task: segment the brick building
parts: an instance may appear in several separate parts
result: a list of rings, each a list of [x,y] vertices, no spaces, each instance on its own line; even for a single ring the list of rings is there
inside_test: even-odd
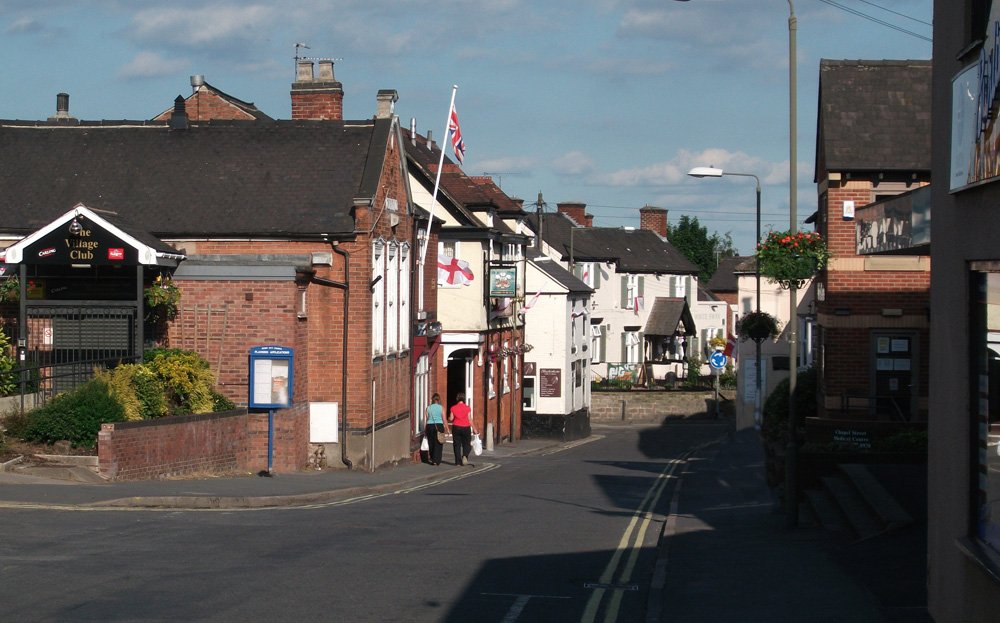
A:
[[[0,228],[0,245],[7,246],[40,229],[77,204],[127,222],[186,257],[177,269],[155,265],[144,272],[140,288],[169,273],[182,294],[176,319],[152,334],[161,344],[195,350],[210,362],[223,392],[238,404],[248,404],[248,350],[257,345],[281,345],[294,350],[294,402],[275,416],[274,469],[286,472],[304,467],[310,457],[325,454],[328,465],[371,468],[413,458],[418,442],[413,421],[415,319],[434,314],[434,288],[414,297],[414,258],[419,229],[428,227],[411,205],[399,121],[392,113],[395,91],[379,91],[373,117],[355,122],[342,120],[343,87],[334,79],[332,61],[321,61],[317,78],[312,61],[302,60],[291,90],[292,120],[278,121],[200,81],[191,98],[178,98],[166,120],[101,122],[80,121],[69,116],[68,97],[61,95],[56,116],[45,122],[0,122],[4,222]],[[63,269],[86,280],[96,268],[65,262]],[[259,443],[249,459],[251,468],[263,465]],[[256,428],[266,425],[266,414],[257,414]],[[132,329],[141,323],[141,309],[135,312]],[[193,117],[186,108],[194,102],[199,109]],[[35,275],[40,282],[51,277],[42,272]],[[429,253],[434,267],[436,247]],[[427,284],[436,272],[427,270]]]
[[[826,239],[833,258],[815,282],[815,315],[818,326],[819,408],[823,416],[901,421],[926,420],[928,387],[928,347],[930,264],[928,248],[901,243],[891,247],[861,244],[874,221],[884,222],[885,205],[910,201],[900,196],[930,183],[930,61],[915,60],[848,61],[822,60],[820,66],[819,110],[815,170],[819,204],[815,219],[816,228]],[[808,316],[812,310],[800,308],[800,316]]]

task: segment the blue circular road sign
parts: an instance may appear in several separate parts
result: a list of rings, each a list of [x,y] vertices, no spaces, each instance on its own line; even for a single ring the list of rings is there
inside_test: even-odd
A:
[[[717,369],[724,369],[728,361],[728,357],[723,352],[719,351],[715,351],[710,355],[709,360],[709,364],[712,368]]]

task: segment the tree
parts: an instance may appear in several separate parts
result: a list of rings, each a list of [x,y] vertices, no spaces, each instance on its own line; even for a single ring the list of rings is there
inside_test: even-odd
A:
[[[675,226],[668,231],[668,241],[693,263],[699,267],[699,278],[704,281],[708,280],[715,271],[719,258],[737,256],[730,233],[721,235],[716,232],[709,235],[707,227],[701,226],[697,218],[683,215]]]

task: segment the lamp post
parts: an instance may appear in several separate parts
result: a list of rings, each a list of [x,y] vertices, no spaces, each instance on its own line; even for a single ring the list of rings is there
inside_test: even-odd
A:
[[[687,172],[689,176],[700,178],[729,176],[752,177],[756,184],[756,231],[755,246],[760,243],[761,233],[761,187],[759,178],[754,174],[731,172],[712,167],[696,167]],[[754,339],[756,344],[755,355],[755,380],[756,386],[754,406],[754,425],[761,425],[761,405],[762,399],[761,376],[761,339]],[[760,313],[761,289],[761,277],[759,267],[755,259],[755,278],[756,284],[755,311]]]
[[[797,284],[792,282],[789,289],[790,306],[789,333],[789,368],[788,437],[786,451],[785,495],[786,503],[786,526],[796,527],[798,519],[797,471],[797,453],[795,392],[797,381],[797,328],[798,324],[797,305]],[[797,21],[792,0],[787,0],[789,7],[788,29],[789,39],[789,170],[790,177],[789,190],[790,233],[794,234],[797,230],[797,62],[796,40]]]

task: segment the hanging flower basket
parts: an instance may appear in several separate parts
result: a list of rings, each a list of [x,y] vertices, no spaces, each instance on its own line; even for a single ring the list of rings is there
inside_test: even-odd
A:
[[[765,312],[758,312],[754,311],[747,314],[738,321],[736,327],[737,332],[742,340],[750,339],[758,343],[768,339],[776,338],[780,333],[780,323],[775,317]]]
[[[173,283],[171,277],[160,274],[151,285],[144,290],[144,297],[148,309],[147,318],[153,321],[164,320],[171,320],[176,316],[181,295],[180,289]]]
[[[826,267],[831,255],[823,238],[816,232],[792,232],[786,231],[776,232],[772,231],[758,247],[756,253],[756,261],[761,275],[785,288],[797,286],[810,279],[820,270]]]

